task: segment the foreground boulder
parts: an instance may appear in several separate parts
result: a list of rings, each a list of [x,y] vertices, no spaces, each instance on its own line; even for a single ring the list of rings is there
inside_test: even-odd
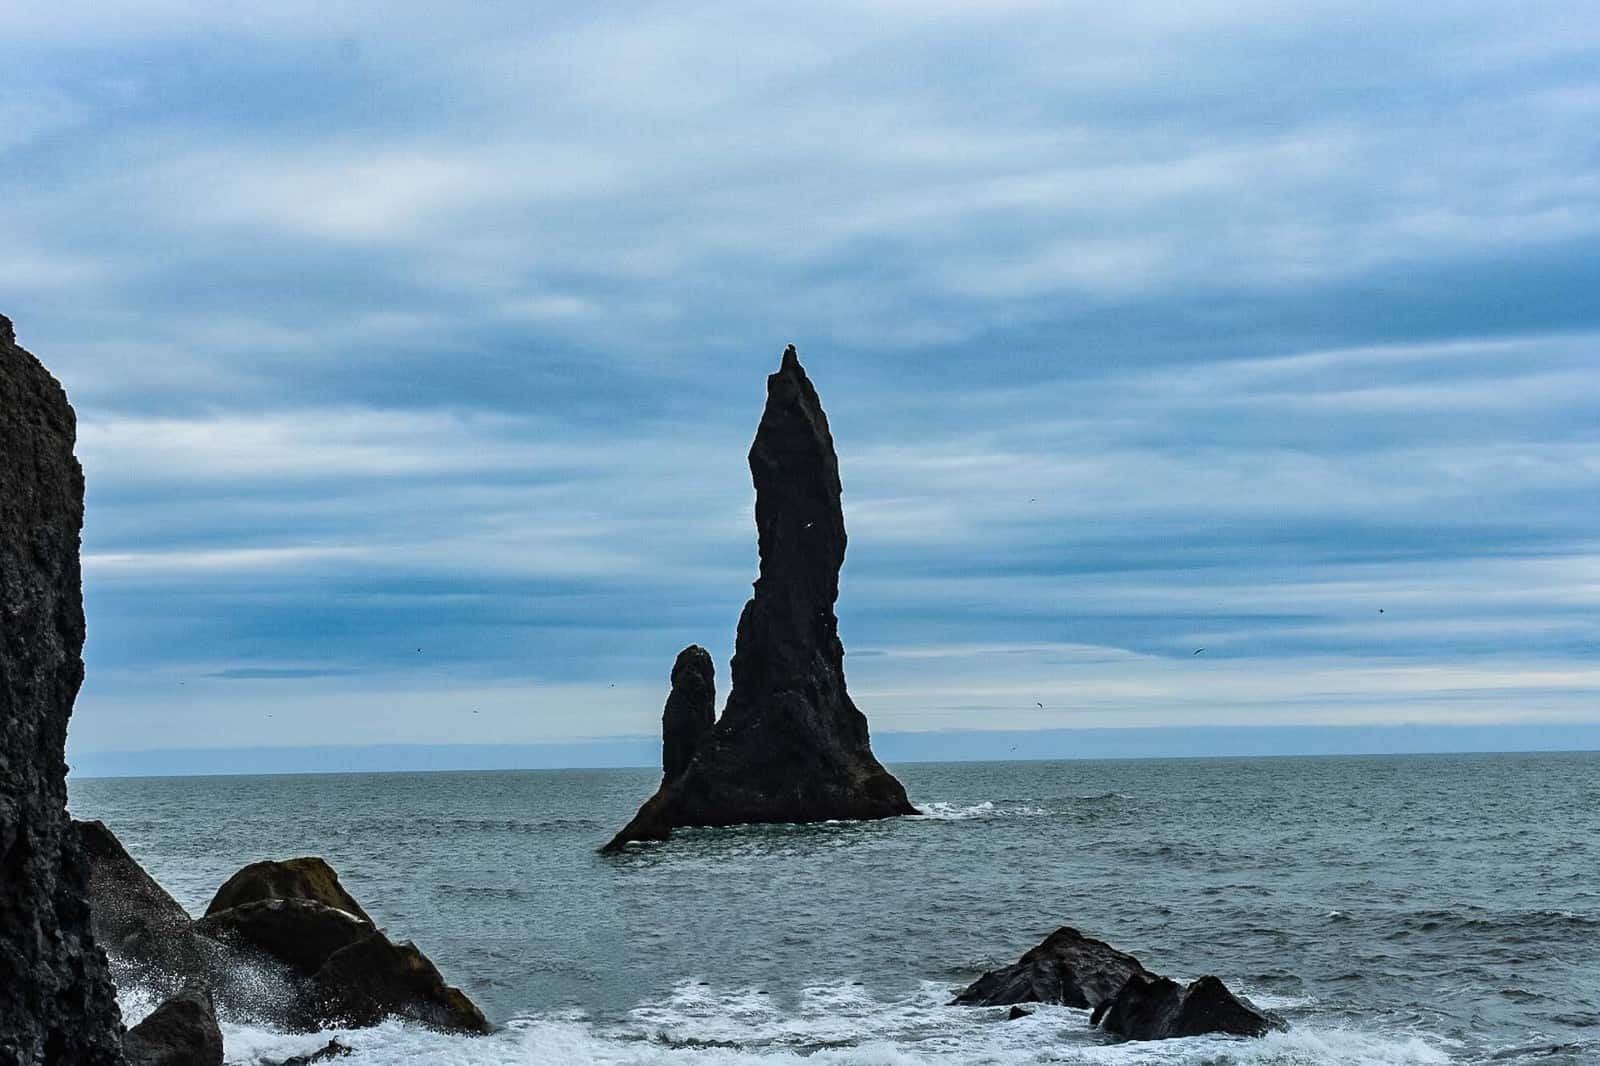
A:
[[[668,780],[604,849],[615,851],[631,841],[666,839],[673,827],[875,819],[916,813],[899,782],[877,761],[870,748],[867,720],[848,697],[834,609],[846,546],[837,458],[827,420],[816,393],[792,346],[785,351],[779,370],[768,377],[766,406],[749,455],[756,496],[760,573],[738,624],[730,694],[721,718],[700,736],[681,771],[667,758]]]
[[[123,1029],[106,960],[91,931],[86,869],[66,811],[64,746],[68,722],[84,673],[81,655],[85,636],[79,552],[83,510],[83,475],[74,454],[75,416],[59,384],[32,355],[16,344],[11,321],[0,315],[0,1064],[71,1063],[75,1066],[117,1066]]]
[[[221,1066],[223,1059],[223,1042],[209,990],[201,983],[191,983],[163,1003],[143,1021],[127,1032],[123,1044],[128,1066]]]
[[[1112,1035],[1131,1040],[1152,1040],[1217,1033],[1256,1037],[1286,1026],[1282,1019],[1231,993],[1219,978],[1206,975],[1187,986],[1148,971],[1136,958],[1069,927],[1062,927],[1021,957],[1017,963],[985,974],[955,997],[955,1005],[1003,1006],[1029,1002],[1053,1003],[1092,1011],[1090,1021]]]
[[[331,1024],[352,1027],[372,1026],[391,1015],[452,1032],[485,1033],[492,1029],[481,1012],[462,991],[447,984],[431,961],[411,943],[393,944],[339,882],[336,872],[320,857],[251,864],[229,879],[216,895],[205,917],[195,923],[198,931],[241,952],[288,968],[298,979],[293,1015],[298,1028],[320,1028]]]
[[[313,901],[345,911],[368,923],[373,921],[341,884],[336,873],[324,859],[315,856],[253,863],[238,871],[220,887],[207,909],[207,915],[244,904],[267,900],[295,899]]]
[[[213,989],[215,998],[232,1017],[297,1030],[314,1030],[333,1024],[368,1027],[391,1015],[454,1032],[481,1033],[491,1030],[482,1013],[462,991],[446,984],[430,960],[411,943],[394,944],[374,925],[325,861],[314,857],[251,864],[227,881],[204,917],[195,921],[138,865],[102,823],[78,823],[93,862],[95,928],[105,927],[115,962],[142,983],[162,990],[201,980]],[[241,901],[221,908],[218,901]]]
[[[394,944],[379,930],[329,956],[313,977],[311,991],[319,1017],[353,1028],[374,1025],[387,1016],[403,1017],[438,1030],[483,1034],[492,1030],[484,1015],[460,989],[447,985],[432,962],[410,942]]]
[[[372,923],[343,910],[305,899],[272,899],[249,903],[210,914],[195,923],[195,930],[207,936],[240,949],[261,952],[305,976],[315,974],[332,954],[373,934],[376,930]]]
[[[90,907],[96,937],[108,953],[117,984],[136,985],[159,994],[173,995],[195,981],[207,985],[213,1002],[240,1020],[277,1027],[304,1025],[300,1017],[298,983],[289,969],[260,952],[243,957],[235,945],[208,933],[131,856],[104,823],[78,821],[73,825],[90,868]]]
[[[203,975],[215,981],[219,962],[218,947],[196,936],[189,913],[130,856],[114,833],[101,821],[76,821],[72,824],[89,868],[89,898],[95,936],[116,962],[119,982],[131,976],[140,981],[174,989],[181,985],[186,977]]]

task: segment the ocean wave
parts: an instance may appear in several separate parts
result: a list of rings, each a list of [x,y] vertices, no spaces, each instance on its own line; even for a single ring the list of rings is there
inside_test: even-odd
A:
[[[1041,807],[1018,803],[995,804],[991,800],[971,805],[962,805],[944,802],[930,802],[916,806],[920,816],[933,820],[948,821],[1015,816],[1034,817],[1048,815],[1049,811]]]
[[[1432,1066],[1451,1061],[1441,1043],[1410,1034],[1396,1036],[1334,1029],[1299,1029],[1258,1040],[1200,1038],[1142,1043],[1112,1043],[1087,1026],[1086,1012],[1037,1004],[1028,1018],[1004,1022],[1004,1010],[947,1007],[948,987],[931,981],[906,998],[880,999],[853,981],[809,986],[780,1003],[766,989],[726,989],[685,981],[659,1002],[638,1006],[625,1021],[601,1022],[574,1011],[518,1019],[490,1037],[455,1037],[394,1021],[370,1029],[289,1035],[239,1025],[224,1025],[228,1063],[244,1066],[317,1050],[333,1035],[353,1049],[344,1066],[386,1066],[399,1062],[430,1066],[771,1066],[1038,1066],[1079,1063],[1097,1066]]]

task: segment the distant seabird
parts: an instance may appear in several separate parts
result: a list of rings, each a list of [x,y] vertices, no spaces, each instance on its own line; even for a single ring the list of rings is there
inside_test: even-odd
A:
[[[1198,655],[1204,652],[1206,650],[1203,648],[1198,648],[1191,654]]]
[[[1036,706],[1042,709],[1043,705],[1042,702],[1040,702],[1036,701]]]

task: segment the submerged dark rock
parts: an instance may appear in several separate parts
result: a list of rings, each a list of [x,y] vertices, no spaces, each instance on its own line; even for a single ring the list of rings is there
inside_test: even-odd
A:
[[[768,377],[766,406],[748,458],[756,490],[760,573],[738,625],[730,695],[721,718],[701,736],[683,772],[670,776],[605,850],[616,850],[631,841],[665,839],[673,827],[875,819],[916,813],[899,782],[871,754],[867,721],[848,696],[834,608],[846,546],[837,458],[827,420],[816,393],[792,346],[785,351],[780,369]]]
[[[669,781],[679,776],[688,766],[701,738],[715,723],[715,694],[714,665],[708,651],[697,645],[692,645],[678,654],[671,675],[671,690],[663,711],[663,781]]]
[[[16,344],[11,321],[0,315],[0,1065],[71,1062],[77,1066],[113,1066],[121,1061],[122,1026],[105,957],[93,938],[86,869],[66,809],[64,746],[68,722],[83,676],[82,649],[85,635],[79,551],[83,512],[83,477],[74,453],[76,418],[60,385],[31,354]]]
[[[295,1056],[272,1064],[263,1064],[263,1066],[314,1066],[314,1064],[330,1061],[353,1054],[353,1049],[334,1038],[317,1051],[306,1055]]]
[[[1258,1037],[1271,1030],[1287,1028],[1281,1018],[1230,992],[1219,978],[1206,975],[1187,986],[1148,971],[1136,958],[1069,927],[1062,927],[1021,957],[1017,963],[985,974],[955,997],[955,1005],[999,1006],[1029,1002],[1051,1003],[1091,1010],[1090,1022],[1113,1035],[1132,1040],[1149,1040],[1217,1033]]]
[[[223,1059],[223,1041],[218,1025],[211,994],[204,984],[194,981],[163,1003],[143,1021],[127,1032],[123,1044],[128,1066],[221,1066]]]
[[[239,870],[220,887],[205,912],[208,916],[232,907],[265,900],[282,899],[310,900],[345,911],[367,922],[373,921],[341,884],[335,871],[319,856],[255,862]]]

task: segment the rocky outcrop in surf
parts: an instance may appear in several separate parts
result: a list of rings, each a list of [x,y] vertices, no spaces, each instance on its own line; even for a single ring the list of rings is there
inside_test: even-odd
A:
[[[484,1033],[492,1027],[466,994],[446,983],[433,963],[410,942],[393,943],[345,889],[333,868],[318,856],[254,863],[238,872],[220,888],[203,918],[195,920],[135,862],[103,823],[77,823],[91,861],[92,906],[97,930],[104,932],[119,974],[160,991],[202,980],[232,1015],[292,1029],[310,1030],[333,1024],[352,1027],[371,1026],[392,1015],[451,1032]]]
[[[223,1041],[209,989],[203,983],[191,982],[159,1006],[145,1019],[126,1033],[123,1044],[128,1066],[220,1066],[223,1062]]]
[[[604,850],[616,850],[633,841],[666,839],[673,827],[875,819],[916,813],[899,782],[872,755],[866,719],[847,694],[835,606],[846,546],[837,458],[828,423],[816,392],[791,345],[785,352],[779,370],[768,377],[766,406],[748,457],[755,487],[760,567],[754,591],[739,620],[729,696],[721,718],[699,738],[680,773],[667,758],[668,779]]]
[[[73,826],[89,871],[89,900],[95,938],[110,956],[117,983],[132,982],[167,992],[181,987],[185,975],[204,975],[215,983],[228,962],[219,946],[196,935],[189,913],[130,856],[111,830],[101,821],[74,821]]]
[[[106,961],[93,936],[85,866],[66,809],[64,748],[68,722],[85,671],[81,656],[85,635],[79,551],[83,512],[83,476],[74,454],[76,418],[60,385],[30,353],[16,344],[12,322],[0,315],[0,1064],[71,1063],[81,1066],[120,1064],[123,1029]]]
[[[247,904],[276,900],[307,900],[344,911],[369,924],[373,920],[344,888],[332,867],[320,857],[312,856],[280,860],[271,860],[252,863],[231,876],[217,891],[207,909],[207,916]]]
[[[954,1005],[1005,1006],[1030,1002],[1053,1003],[1092,1011],[1090,1021],[1112,1035],[1131,1040],[1152,1040],[1217,1033],[1256,1037],[1286,1026],[1281,1018],[1230,992],[1218,977],[1203,976],[1187,986],[1149,971],[1134,957],[1065,926],[1025,953],[1017,963],[986,973],[954,998]]]

